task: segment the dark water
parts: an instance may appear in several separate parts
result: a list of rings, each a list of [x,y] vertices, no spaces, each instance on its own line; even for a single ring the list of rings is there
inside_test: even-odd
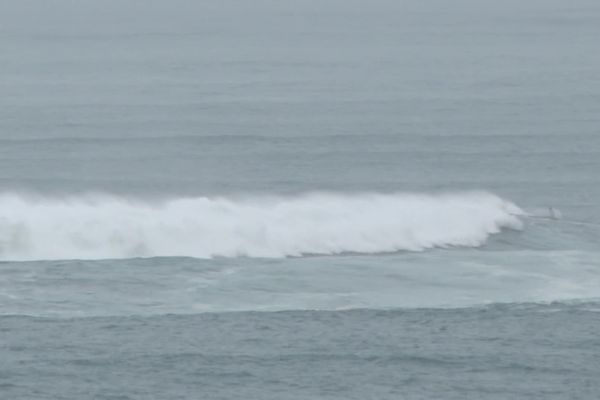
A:
[[[184,316],[170,315],[149,317],[45,319],[16,316],[2,318],[2,336],[9,339],[4,345],[2,389],[6,398],[184,399],[195,398],[303,399],[316,398],[506,399],[511,398],[552,399],[594,399],[600,389],[598,380],[600,341],[596,333],[600,323],[597,304],[571,305],[511,305],[449,310],[423,309],[387,311],[361,310],[339,312],[293,311],[270,313],[248,312]]]
[[[0,1],[0,399],[315,399],[595,399],[599,397],[600,232],[600,5],[595,1],[413,1],[174,1]]]

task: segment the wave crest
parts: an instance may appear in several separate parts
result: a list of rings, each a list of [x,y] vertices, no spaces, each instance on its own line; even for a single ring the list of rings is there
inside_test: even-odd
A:
[[[504,228],[521,229],[523,225],[517,216],[524,213],[512,203],[490,193],[466,192],[440,195],[398,193],[394,194],[363,193],[359,194],[338,194],[312,193],[291,197],[255,197],[241,198],[207,197],[183,198],[154,202],[102,195],[79,196],[60,199],[33,199],[13,194],[0,194],[0,260],[94,259],[169,256],[185,256],[201,258],[226,257],[283,257],[316,254],[328,255],[344,253],[376,253],[400,251],[418,251],[438,247],[464,246],[473,247],[482,245],[488,237]]]

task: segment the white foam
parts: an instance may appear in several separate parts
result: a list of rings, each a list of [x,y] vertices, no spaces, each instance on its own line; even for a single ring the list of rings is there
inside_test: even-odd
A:
[[[171,199],[160,203],[105,195],[34,199],[14,194],[0,194],[0,260],[82,259],[97,259],[166,256],[185,256],[202,258],[225,257],[283,257],[313,254],[337,254],[346,252],[371,253],[402,251],[418,251],[438,247],[462,246],[473,247],[482,245],[488,237],[504,228],[521,229],[522,225],[518,216],[524,214],[517,206],[492,194],[479,191],[438,195],[416,194],[378,194],[374,193],[344,194],[313,193],[291,197],[212,198],[204,197]]]

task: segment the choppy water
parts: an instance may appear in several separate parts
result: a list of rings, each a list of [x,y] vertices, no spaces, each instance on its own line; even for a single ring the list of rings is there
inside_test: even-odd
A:
[[[599,397],[600,321],[600,54],[600,5],[593,1],[475,2],[313,1],[97,1],[1,1],[0,7],[0,397],[12,399],[307,399],[471,399],[595,399]]]

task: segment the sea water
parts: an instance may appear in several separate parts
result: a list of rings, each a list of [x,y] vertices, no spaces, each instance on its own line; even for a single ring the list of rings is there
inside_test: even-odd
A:
[[[0,3],[0,399],[597,399],[600,395],[600,54],[600,4],[595,1],[346,1],[176,1],[8,0]]]

